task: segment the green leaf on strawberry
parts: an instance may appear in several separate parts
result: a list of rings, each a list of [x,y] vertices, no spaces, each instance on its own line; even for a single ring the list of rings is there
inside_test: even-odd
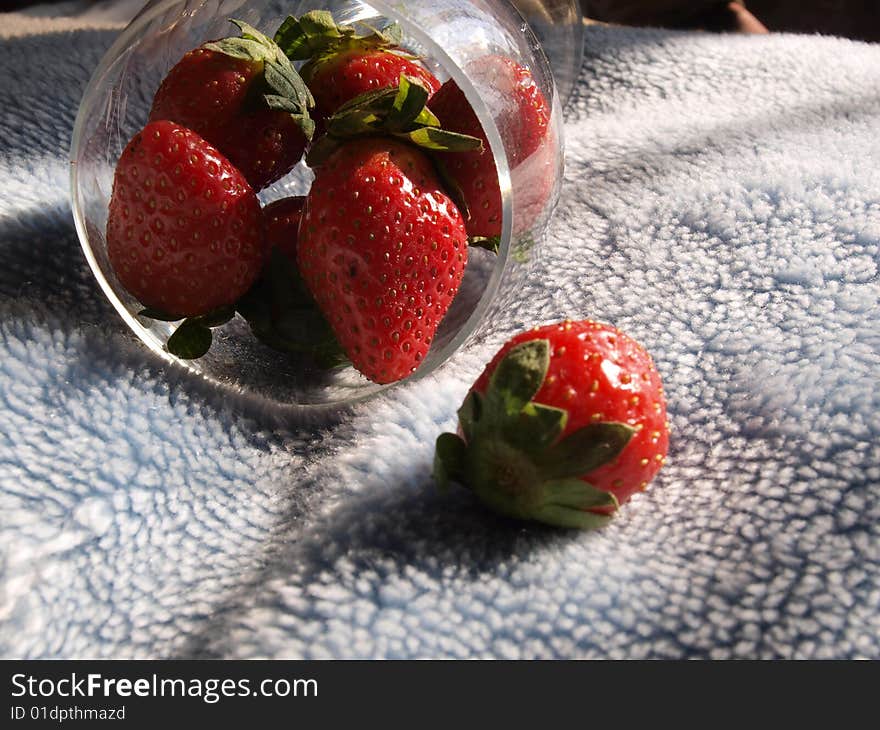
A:
[[[178,321],[182,318],[178,315],[171,314],[152,307],[146,307],[138,312],[138,316],[164,322],[174,322]]]
[[[311,140],[315,130],[315,125],[309,114],[309,109],[314,107],[315,101],[308,87],[293,66],[291,60],[275,42],[252,26],[243,21],[232,19],[230,21],[240,29],[242,37],[231,37],[203,44],[204,49],[221,53],[231,57],[251,61],[262,62],[264,79],[267,90],[263,97],[269,108],[289,112],[301,129],[306,139]]]
[[[378,49],[393,48],[399,45],[402,39],[402,33],[399,24],[392,24],[380,30],[361,23],[369,32],[364,35],[358,35],[355,27],[348,25],[337,25],[329,11],[316,10],[306,13],[299,18],[289,15],[275,33],[274,40],[291,60],[309,61],[337,53],[344,49],[373,50]]]
[[[544,339],[524,343],[513,348],[500,363],[490,378],[490,384],[485,396],[484,416],[501,424],[509,419],[516,419],[522,411],[530,402],[542,384],[549,366],[549,342]]]
[[[430,93],[429,89],[417,80],[411,80],[402,74],[399,83],[397,92],[394,96],[390,111],[385,122],[386,129],[391,132],[404,131],[414,124],[421,124],[431,127],[439,127],[439,121],[426,106]]]
[[[216,309],[206,314],[192,318],[192,320],[208,328],[214,328],[228,323],[235,315],[235,307],[231,305],[227,305]]]
[[[342,105],[327,123],[327,134],[317,140],[308,153],[307,161],[310,166],[318,166],[334,153],[345,140],[361,137],[379,135],[397,138],[427,150],[461,151],[482,148],[483,142],[478,138],[439,129],[439,122],[426,106],[429,91],[419,79],[402,74],[398,86],[365,93]]]
[[[434,474],[440,488],[445,490],[451,481],[461,481],[466,475],[466,455],[467,447],[464,441],[456,434],[444,433],[437,439],[434,466]]]
[[[472,390],[468,395],[458,411],[459,422],[465,437],[469,440],[473,439],[475,423],[481,418],[483,409],[483,399],[480,393]]]
[[[607,508],[613,513],[619,507],[613,496],[595,489],[595,499],[591,499],[589,494],[583,499],[576,501],[577,506],[553,502],[549,502],[541,507],[535,512],[534,519],[553,526],[586,530],[598,529],[607,525],[612,519],[611,514],[599,514],[588,510],[595,508]]]
[[[549,478],[562,478],[587,473],[614,459],[629,442],[634,433],[633,428],[622,423],[602,422],[587,425],[570,434],[540,455],[539,460],[543,473]]]
[[[178,327],[168,340],[166,347],[169,353],[183,359],[198,359],[207,353],[212,343],[213,336],[210,328],[193,319],[187,319]]]
[[[235,315],[235,306],[223,306],[203,315],[187,318],[182,322],[171,336],[166,344],[166,348],[168,352],[182,359],[198,359],[208,352],[213,340],[211,329],[228,323]],[[138,312],[139,316],[166,322],[178,321],[181,317],[166,313],[154,308],[147,307]]]
[[[564,430],[567,422],[568,415],[565,410],[529,401],[520,412],[518,419],[511,419],[504,435],[513,444],[529,450],[535,450],[540,451],[556,441]]]

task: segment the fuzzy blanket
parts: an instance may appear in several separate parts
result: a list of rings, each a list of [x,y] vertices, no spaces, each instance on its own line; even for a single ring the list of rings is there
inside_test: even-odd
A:
[[[245,657],[880,658],[880,308],[880,48],[832,38],[787,36],[741,37],[589,27],[581,82],[567,110],[567,168],[562,199],[529,289],[492,332],[427,379],[402,387],[317,426],[282,424],[251,414],[156,358],[130,335],[95,285],[79,247],[69,210],[67,149],[79,96],[114,32],[42,26],[10,35],[16,16],[5,16],[0,63],[0,654],[7,657]],[[439,495],[429,477],[434,437],[454,426],[454,414],[469,384],[505,337],[531,324],[587,315],[617,324],[649,347],[665,380],[673,435],[668,463],[649,491],[636,497],[607,529],[589,534],[524,527],[486,513],[465,490]]]

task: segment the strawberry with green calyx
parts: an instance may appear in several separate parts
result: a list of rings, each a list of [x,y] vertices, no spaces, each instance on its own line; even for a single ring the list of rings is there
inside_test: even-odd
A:
[[[150,114],[150,121],[169,120],[192,129],[225,154],[246,176],[254,189],[259,190],[285,174],[297,163],[314,132],[314,123],[308,111],[314,106],[314,99],[289,59],[273,41],[246,23],[233,20],[241,31],[241,37],[231,37],[207,43],[187,53],[167,74],[155,96]]]
[[[299,18],[288,17],[275,34],[275,42],[283,49],[290,59],[308,61],[300,70],[316,99],[314,118],[320,124],[346,102],[364,93],[388,87],[395,87],[402,74],[418,79],[432,94],[440,87],[440,82],[413,57],[400,48],[402,36],[397,23],[380,30],[367,27],[367,34],[359,35],[353,26],[336,24],[328,11],[312,11]]]
[[[466,485],[490,508],[514,518],[585,529],[603,526],[634,493],[644,489],[664,463],[668,447],[668,427],[661,381],[648,353],[627,335],[610,326],[591,321],[567,322],[535,329],[515,337],[496,354],[459,409],[459,434],[443,433],[437,440],[434,470],[436,481],[444,488],[451,480]]]
[[[311,148],[307,161],[315,168],[315,178],[305,206],[299,232],[298,263],[302,277],[353,365],[373,382],[390,383],[408,376],[423,362],[438,327],[461,284],[467,260],[467,242],[462,215],[445,191],[427,150],[479,147],[479,140],[440,130],[435,117],[426,110],[427,90],[418,81],[402,76],[398,88],[366,94],[345,105],[328,123],[328,133]]]

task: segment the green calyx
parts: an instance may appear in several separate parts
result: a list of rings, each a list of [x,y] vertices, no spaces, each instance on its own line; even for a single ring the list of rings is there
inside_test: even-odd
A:
[[[484,236],[472,236],[467,240],[470,246],[484,249],[497,255],[500,250],[501,236],[492,236],[488,237]]]
[[[180,359],[198,359],[208,352],[213,342],[212,329],[227,324],[238,312],[248,324],[254,336],[264,344],[278,351],[308,357],[318,369],[329,370],[348,364],[348,360],[334,333],[306,288],[294,263],[276,249],[272,249],[269,260],[254,285],[233,305],[222,307],[203,315],[185,319],[170,336],[166,344],[166,350]],[[139,316],[165,322],[179,321],[179,317],[149,307],[138,312]]]
[[[212,328],[222,326],[231,320],[235,314],[235,307],[225,306],[199,316],[187,318],[179,325],[169,338],[166,344],[166,350],[171,354],[181,359],[198,359],[207,353],[213,342]],[[149,307],[138,312],[139,316],[165,322],[175,322],[181,318]]]
[[[310,91],[288,57],[277,43],[243,21],[232,19],[231,22],[241,30],[241,37],[232,37],[204,44],[203,48],[224,54],[235,58],[263,63],[263,74],[266,88],[262,98],[269,108],[289,113],[301,129],[307,140],[311,141],[315,131],[315,124],[308,111],[315,107],[315,101]]]
[[[615,497],[582,480],[582,476],[617,458],[635,433],[633,428],[623,423],[603,422],[592,423],[561,438],[568,420],[568,411],[538,403],[533,400],[544,382],[550,363],[550,343],[545,338],[521,343],[510,350],[494,371],[484,396],[472,390],[457,413],[463,437],[450,433],[441,434],[436,443],[434,478],[444,490],[452,480],[468,487],[489,507],[511,517],[564,527],[591,529],[608,524],[611,516],[590,511],[615,512],[619,505]]]
[[[482,141],[476,137],[443,130],[438,119],[426,105],[431,91],[418,79],[402,74],[398,86],[365,93],[351,100],[339,108],[327,122],[327,133],[315,142],[308,153],[307,162],[310,166],[318,166],[324,161],[347,139],[368,136],[390,136],[431,151],[464,151],[482,148]]]
[[[284,21],[275,34],[274,40],[291,61],[309,61],[303,72],[307,79],[325,62],[334,56],[349,51],[365,51],[387,49],[397,51],[402,40],[402,34],[399,25],[395,23],[380,30],[362,24],[367,33],[359,35],[355,27],[348,25],[337,25],[329,11],[311,11],[298,18],[290,16]]]

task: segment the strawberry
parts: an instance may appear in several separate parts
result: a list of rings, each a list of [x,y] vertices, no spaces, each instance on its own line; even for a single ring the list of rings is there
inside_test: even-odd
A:
[[[296,262],[296,255],[300,221],[306,197],[298,196],[277,200],[266,206],[263,210],[266,227],[266,236],[268,245],[270,249],[279,251],[292,261]]]
[[[236,58],[221,52],[199,47],[186,53],[164,78],[154,97],[150,113],[150,121],[170,120],[194,130],[207,140],[215,143],[223,140],[227,128],[240,116],[252,85],[262,73],[262,62],[253,60]]]
[[[467,238],[461,214],[443,190],[431,159],[419,147],[430,149],[472,149],[480,140],[440,130],[436,118],[425,106],[430,90],[416,79],[401,75],[397,86],[360,95],[344,105],[327,123],[327,133],[312,146],[307,161],[315,170],[315,179],[306,201],[299,232],[298,263],[303,278],[353,365],[371,380],[386,384],[408,376],[422,363],[438,327],[459,288],[467,261]]]
[[[230,126],[220,143],[219,147],[227,152],[228,158],[244,175],[255,190],[261,190],[285,175],[301,160],[306,146],[306,140],[297,121],[287,112],[265,108],[257,110],[242,116],[237,123]]]
[[[345,358],[328,324],[305,287],[296,265],[300,221],[305,197],[290,197],[273,202],[263,209],[269,255],[261,275],[253,287],[237,301],[235,309],[248,323],[254,336],[273,349],[310,358],[311,363],[322,369],[332,368],[345,362]]]
[[[440,87],[440,82],[429,72],[415,62],[384,49],[366,51],[355,49],[337,53],[322,62],[309,64],[302,70],[316,101],[314,117],[319,122],[327,118],[346,102],[363,93],[381,88],[396,87],[401,73],[421,80],[434,94]]]
[[[161,84],[154,98],[149,121],[169,120],[193,130],[218,149],[243,172],[253,188],[260,190],[286,174],[301,158],[314,127],[307,109],[315,103],[304,83],[280,48],[271,40],[244,22],[232,21],[241,29],[242,35],[211,42],[189,52],[173,67]]]
[[[437,441],[434,476],[443,487],[452,479],[468,486],[487,505],[508,516],[567,527],[591,528],[605,525],[613,513],[635,493],[645,489],[665,461],[668,445],[666,406],[660,378],[645,348],[612,326],[588,320],[543,326],[516,336],[501,348],[475,383],[459,412],[460,434],[442,434]]]
[[[384,88],[396,88],[402,74],[418,80],[433,94],[440,88],[440,82],[414,58],[401,49],[398,25],[394,25],[379,31],[371,28],[369,34],[358,36],[353,26],[337,25],[328,11],[312,11],[301,18],[289,17],[276,34],[275,39],[292,60],[307,60],[300,71],[315,98],[315,109],[312,115],[319,127],[345,103],[362,94]]]
[[[319,167],[304,210],[300,231],[298,258],[301,274],[354,366],[368,378],[379,383],[390,383],[410,375],[423,361],[437,329],[461,283],[467,261],[467,242],[463,219],[450,198],[443,191],[429,157],[416,148],[388,138],[364,138],[344,143]]]
[[[448,174],[460,190],[468,210],[467,230],[471,237],[488,238],[501,236],[502,204],[498,176],[488,140],[475,112],[454,79],[449,79],[433,97],[429,106],[445,129],[479,138],[484,144],[483,149],[463,153],[438,155]],[[497,99],[504,105],[495,110],[498,129],[504,143],[512,173],[547,141],[550,110],[529,69],[505,57],[494,55],[480,59],[478,70],[484,83],[497,92]],[[546,181],[523,180],[523,188],[539,184],[546,188]]]
[[[502,215],[502,202],[498,175],[488,140],[473,109],[454,80],[450,78],[432,98],[431,108],[446,127],[482,139],[483,149],[452,155],[446,160],[442,154],[438,156],[448,176],[452,178],[460,191],[468,211],[467,230],[470,236],[490,238],[501,235]]]
[[[124,150],[116,166],[107,222],[107,245],[109,261],[122,285],[140,302],[175,319],[200,316],[233,303],[255,282],[265,259],[264,225],[258,198],[243,176],[220,152],[194,132],[169,121],[152,122],[132,138]]]

